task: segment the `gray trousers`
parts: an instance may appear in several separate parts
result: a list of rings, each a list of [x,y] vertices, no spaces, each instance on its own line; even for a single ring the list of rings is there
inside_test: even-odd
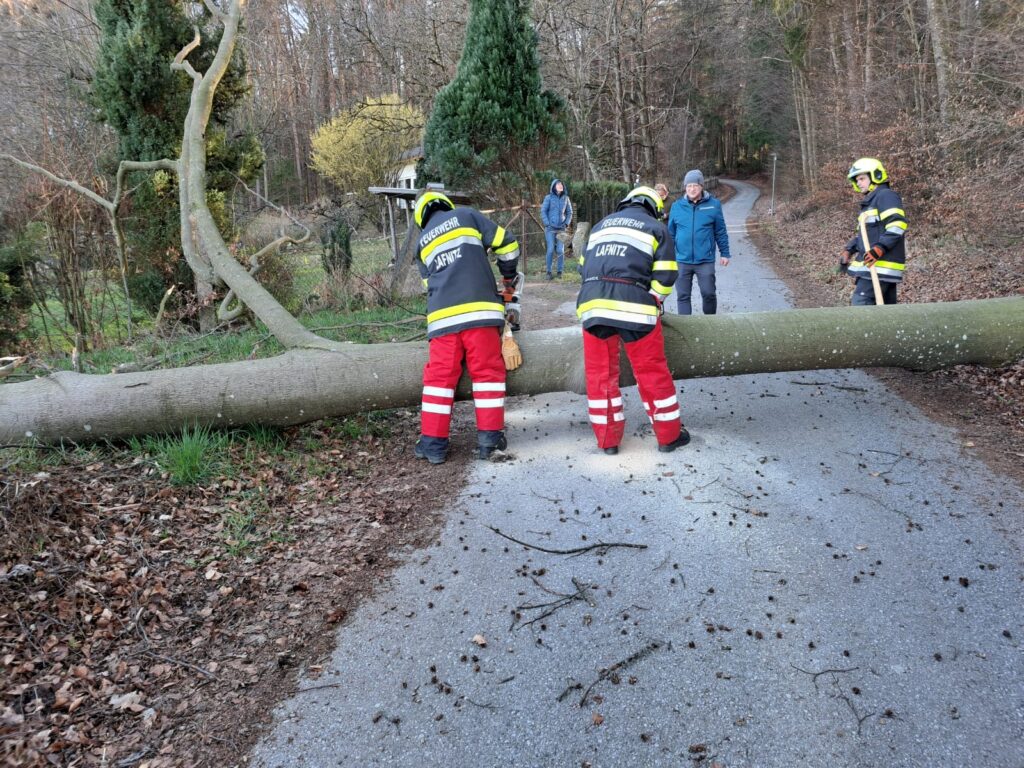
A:
[[[675,288],[677,295],[677,309],[679,315],[692,315],[691,295],[692,291],[693,277],[696,276],[702,299],[703,315],[716,315],[717,305],[715,270],[715,261],[710,261],[693,264],[678,262],[678,272]]]

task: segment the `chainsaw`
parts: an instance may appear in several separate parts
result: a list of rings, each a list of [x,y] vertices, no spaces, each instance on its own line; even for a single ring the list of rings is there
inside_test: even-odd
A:
[[[521,322],[521,307],[520,300],[525,282],[525,275],[521,272],[517,272],[515,278],[503,279],[499,288],[504,304],[506,321],[512,331],[519,331]]]

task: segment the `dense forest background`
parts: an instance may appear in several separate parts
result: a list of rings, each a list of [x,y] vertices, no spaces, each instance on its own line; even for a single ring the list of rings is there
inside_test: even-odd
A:
[[[700,167],[708,174],[776,173],[779,199],[802,202],[793,211],[807,215],[846,192],[844,171],[858,155],[882,158],[908,203],[916,230],[978,247],[1013,248],[1021,243],[1024,190],[1024,6],[997,0],[791,0],[656,2],[537,0],[494,4],[532,20],[543,91],[560,131],[522,164],[519,194],[538,202],[552,173],[574,181],[665,182],[675,191],[686,168]],[[402,143],[411,143],[443,87],[455,78],[464,49],[470,5],[464,0],[438,4],[424,0],[255,0],[245,8],[242,41],[212,124],[210,202],[227,237],[245,242],[244,214],[265,198],[296,211],[323,210],[349,197],[365,197],[365,177],[325,177],[314,159],[314,136],[334,119],[384,101],[402,111]],[[0,7],[0,54],[5,64],[0,90],[0,149],[101,190],[108,188],[118,158],[172,151],[181,111],[166,94],[148,101],[137,93],[157,80],[186,91],[185,77],[161,66],[209,17],[201,4],[177,5],[151,0],[4,0]],[[65,310],[76,301],[91,305],[66,321],[81,327],[93,304],[80,274],[114,259],[103,213],[73,193],[11,164],[0,165],[1,302],[25,304],[26,258],[60,264],[53,287]],[[180,269],[173,220],[173,196],[166,177],[137,182],[136,201],[122,210],[129,236],[131,287],[151,314]],[[125,136],[140,129],[110,102],[131,97],[131,113],[165,130],[143,139]],[[474,181],[478,193],[510,196],[506,177],[500,195],[484,177]],[[490,40],[477,31],[478,63],[485,67]],[[368,220],[382,232],[384,208]],[[134,61],[143,39],[149,60]],[[178,16],[153,31],[171,8]]]

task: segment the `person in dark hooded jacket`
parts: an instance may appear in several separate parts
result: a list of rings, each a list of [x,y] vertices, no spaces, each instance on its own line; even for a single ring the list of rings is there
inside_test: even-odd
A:
[[[567,230],[572,221],[573,212],[572,205],[564,185],[560,179],[554,179],[551,184],[549,194],[545,196],[541,208],[541,217],[545,230],[546,246],[546,263],[547,279],[552,280],[552,267],[553,257],[557,251],[557,276],[561,279],[564,262],[564,244],[558,240],[558,234]]]

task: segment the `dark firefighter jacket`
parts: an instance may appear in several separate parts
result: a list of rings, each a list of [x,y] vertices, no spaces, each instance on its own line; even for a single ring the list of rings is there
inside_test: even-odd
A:
[[[580,258],[583,282],[577,301],[577,314],[585,329],[599,325],[639,331],[651,330],[657,322],[660,303],[671,293],[678,271],[672,243],[665,224],[653,216],[642,205],[632,204],[602,219],[591,231],[585,253]]]
[[[870,278],[870,271],[863,261],[865,251],[877,244],[883,249],[884,255],[875,262],[876,270],[881,281],[901,282],[905,266],[905,247],[904,238],[908,225],[900,196],[884,182],[862,197],[857,232],[845,248],[853,255],[848,270],[850,275],[859,278]],[[866,235],[867,243],[863,242]]]
[[[427,320],[427,335],[429,339],[475,327],[504,325],[504,305],[498,291],[486,250],[491,249],[497,258],[499,270],[503,278],[515,278],[519,252],[518,242],[502,228],[473,208],[458,207],[453,210],[435,212],[428,220],[418,242],[420,272],[428,291]]]

